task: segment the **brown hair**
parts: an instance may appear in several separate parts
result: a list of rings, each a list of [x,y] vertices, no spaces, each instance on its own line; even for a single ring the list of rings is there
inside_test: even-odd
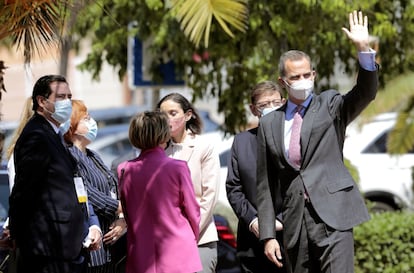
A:
[[[257,101],[257,100],[262,94],[267,93],[271,93],[276,92],[280,94],[281,100],[284,96],[283,95],[282,89],[279,85],[279,84],[272,81],[264,81],[255,85],[251,90],[250,94],[251,100],[251,104],[255,105]]]
[[[170,130],[168,121],[168,117],[165,113],[158,111],[145,111],[145,112],[138,114],[132,118],[129,128],[129,138],[130,142],[133,146],[142,150],[150,149],[167,142],[170,138]]]
[[[56,82],[60,82],[67,83],[66,78],[60,75],[45,75],[37,80],[33,88],[32,99],[32,104],[33,104],[32,108],[34,111],[38,110],[39,105],[37,101],[37,97],[40,96],[47,98],[49,97],[52,92],[50,88],[51,83]]]
[[[192,114],[191,118],[186,122],[186,129],[188,129],[194,134],[201,134],[202,128],[203,126],[202,121],[198,113],[190,102],[182,95],[178,93],[170,93],[162,98],[158,103],[156,107],[157,110],[159,110],[162,103],[170,100],[180,105],[184,113],[186,113],[191,110]]]
[[[72,143],[72,139],[78,126],[78,125],[82,118],[88,114],[87,108],[83,101],[81,100],[71,100],[72,104],[72,112],[70,120],[70,126],[69,130],[65,133],[64,138],[67,143]]]

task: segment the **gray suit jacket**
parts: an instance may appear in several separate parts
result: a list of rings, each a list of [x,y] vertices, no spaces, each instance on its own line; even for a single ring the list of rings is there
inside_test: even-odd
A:
[[[303,196],[305,189],[316,212],[323,222],[337,230],[347,230],[369,219],[369,215],[360,191],[343,163],[343,157],[342,153],[346,127],[376,96],[377,86],[377,71],[370,72],[360,68],[357,83],[352,90],[344,96],[333,90],[324,91],[319,95],[315,95],[304,115],[301,132],[301,147],[302,165],[299,171],[289,164],[285,151],[284,142],[285,106],[263,117],[258,131],[257,194],[260,234],[260,239],[275,238],[274,223],[277,200],[275,198],[279,190],[282,198],[282,211],[284,223],[284,235],[286,247],[291,248],[296,242],[298,238],[304,210],[304,200]]]

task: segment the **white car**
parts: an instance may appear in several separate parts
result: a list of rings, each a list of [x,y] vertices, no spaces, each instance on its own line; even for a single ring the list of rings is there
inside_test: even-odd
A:
[[[413,151],[403,155],[395,156],[389,155],[386,151],[386,143],[388,134],[395,124],[397,113],[388,113],[379,115],[371,122],[365,124],[360,128],[355,120],[348,128],[344,148],[344,157],[350,160],[352,165],[356,167],[358,171],[360,180],[359,183],[360,188],[366,198],[374,203],[374,210],[382,211],[387,210],[392,210],[412,207],[413,203],[413,183],[412,168],[414,164],[414,155]]]
[[[202,135],[206,140],[210,142],[215,143],[214,145],[216,150],[219,155],[220,163],[220,186],[218,200],[218,204],[226,207],[231,208],[227,198],[226,189],[227,168],[228,164],[228,160],[230,156],[232,143],[233,143],[234,136],[225,136],[224,132],[218,131],[214,131],[216,132],[206,133]]]
[[[111,167],[112,161],[118,157],[126,154],[131,151],[132,147],[129,141],[128,133],[128,126],[126,129],[118,132],[99,137],[90,144],[89,143],[88,148],[98,153],[101,157],[106,166]],[[100,132],[98,129],[98,137]]]

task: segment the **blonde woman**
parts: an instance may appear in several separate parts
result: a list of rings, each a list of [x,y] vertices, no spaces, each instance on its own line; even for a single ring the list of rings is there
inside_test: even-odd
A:
[[[32,109],[32,98],[28,97],[25,102],[18,126],[15,130],[10,144],[7,150],[6,156],[8,161],[7,168],[9,180],[9,185],[10,191],[11,191],[14,184],[15,170],[14,163],[14,158],[13,154],[15,145],[17,140],[21,133],[28,120],[32,117],[34,113]]]

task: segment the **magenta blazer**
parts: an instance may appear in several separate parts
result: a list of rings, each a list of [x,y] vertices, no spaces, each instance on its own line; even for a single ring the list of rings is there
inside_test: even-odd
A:
[[[173,273],[188,273],[200,271],[202,267],[198,251],[197,244],[199,231],[200,209],[196,200],[189,170],[186,162],[169,158],[161,147],[157,147],[149,150],[142,151],[138,158],[120,164],[118,168],[120,196],[128,227],[127,238],[127,252],[126,273],[160,273],[164,272]]]

